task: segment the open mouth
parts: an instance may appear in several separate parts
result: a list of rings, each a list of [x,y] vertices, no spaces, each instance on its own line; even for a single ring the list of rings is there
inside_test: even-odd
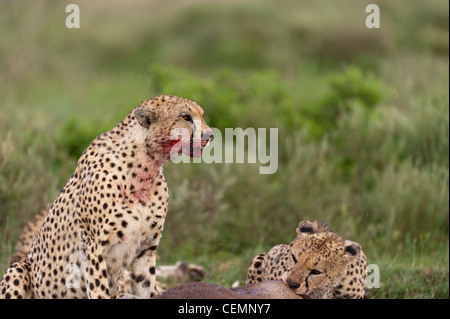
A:
[[[189,154],[185,154],[188,155],[192,158],[194,157],[197,158],[201,157],[204,149],[206,147],[210,144],[211,138],[207,140],[200,139],[202,140],[199,142],[194,143],[194,139],[191,137],[190,141],[189,150]]]
[[[199,137],[196,138],[192,135],[190,136],[189,141],[180,139],[172,139],[168,141],[164,140],[165,141],[159,143],[165,152],[170,153],[170,156],[179,155],[184,154],[193,158],[199,158],[202,156],[204,148],[208,146],[212,139],[212,133],[211,135],[207,135],[207,139]]]

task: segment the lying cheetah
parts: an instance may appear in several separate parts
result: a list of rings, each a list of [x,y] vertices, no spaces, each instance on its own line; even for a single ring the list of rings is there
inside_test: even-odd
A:
[[[367,262],[366,257],[358,243],[342,239],[339,235],[333,233],[330,227],[320,221],[304,221],[299,223],[297,230],[297,237],[288,245],[279,245],[274,247],[267,253],[257,255],[253,260],[248,270],[247,285],[268,280],[283,280],[287,286],[293,289],[298,294],[305,298],[334,299],[359,299],[364,297],[367,272]]]
[[[163,229],[169,197],[167,186],[163,173],[163,165],[174,153],[172,149],[176,148],[176,153],[183,152],[191,156],[201,156],[201,150],[210,140],[212,132],[203,119],[204,110],[193,101],[169,95],[163,95],[143,102],[131,111],[126,118],[110,131],[100,135],[90,144],[79,159],[74,173],[51,206],[31,246],[31,250],[24,260],[14,263],[8,268],[0,284],[0,298],[111,298],[118,279],[126,268],[131,265],[132,290],[135,295],[146,298],[159,294],[156,285],[156,253]],[[180,135],[174,131],[189,133]]]

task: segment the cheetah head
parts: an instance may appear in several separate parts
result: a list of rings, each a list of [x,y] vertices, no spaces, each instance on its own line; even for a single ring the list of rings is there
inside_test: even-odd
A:
[[[140,132],[138,133],[145,142],[149,153],[153,155],[159,155],[164,159],[170,159],[171,156],[183,153],[191,157],[201,157],[203,148],[207,146],[211,139],[213,134],[210,128],[203,119],[204,111],[198,104],[193,101],[170,95],[161,95],[145,101],[135,108],[133,112],[136,119],[140,126]]]
[[[361,252],[361,246],[355,242],[344,240],[336,233],[328,232],[317,233],[313,234],[307,232],[298,234],[296,239],[290,244],[291,248],[292,268],[285,273],[282,278],[283,282],[297,294],[309,299],[323,298],[335,287],[339,284],[347,273],[347,266],[356,260]]]

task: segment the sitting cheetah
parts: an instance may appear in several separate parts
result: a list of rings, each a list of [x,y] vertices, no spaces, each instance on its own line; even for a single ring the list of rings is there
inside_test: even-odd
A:
[[[163,173],[163,164],[169,160],[174,147],[178,147],[177,153],[184,152],[191,156],[201,156],[201,150],[210,140],[212,132],[203,119],[204,110],[193,101],[169,95],[163,95],[143,102],[131,111],[126,118],[110,131],[100,135],[90,144],[79,159],[74,173],[51,206],[31,246],[30,251],[24,260],[12,264],[7,270],[0,284],[0,298],[111,298],[118,279],[126,268],[131,264],[132,291],[136,295],[145,299],[158,294],[155,277],[156,267],[156,251],[162,234],[168,203],[168,189]],[[173,131],[190,133],[181,136]]]
[[[338,235],[332,232],[330,227],[320,221],[301,221],[298,226],[296,238],[288,245],[277,245],[267,252],[257,255],[253,260],[248,270],[247,285],[268,280],[283,280],[287,286],[295,290],[295,292],[305,298],[334,299],[357,299],[364,298],[367,272],[367,261],[360,245],[352,241],[344,240]]]

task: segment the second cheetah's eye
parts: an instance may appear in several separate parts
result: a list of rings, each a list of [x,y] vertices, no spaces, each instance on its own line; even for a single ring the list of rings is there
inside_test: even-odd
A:
[[[316,269],[312,269],[310,274],[313,275],[318,275],[322,274],[322,272]]]
[[[182,119],[188,122],[193,123],[192,117],[191,116],[187,114],[183,114],[182,116],[181,114]]]

